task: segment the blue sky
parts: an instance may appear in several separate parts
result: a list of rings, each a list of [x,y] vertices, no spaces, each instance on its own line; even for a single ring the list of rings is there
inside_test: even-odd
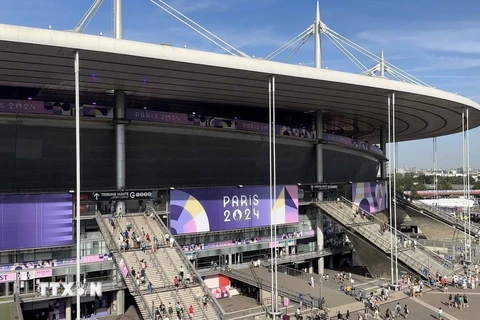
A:
[[[387,60],[429,84],[443,90],[454,92],[480,102],[480,1],[468,0],[401,0],[321,0],[321,20],[332,29],[376,54],[383,48]],[[316,0],[167,0],[168,3],[226,41],[250,55],[261,57],[267,55],[304,30],[314,21]],[[147,0],[124,0],[124,38],[133,40],[169,44],[203,50],[221,52],[219,48],[203,38]],[[72,29],[94,0],[22,0],[8,1],[2,0],[0,14],[0,23],[46,28],[50,25],[57,30]],[[432,167],[432,139],[401,143],[399,147],[399,166]],[[460,134],[438,138],[439,167],[458,167],[462,165],[462,142]],[[359,73],[358,69],[327,39],[323,38],[323,65],[331,69]],[[93,34],[103,32],[104,36],[112,36],[112,25],[111,21],[112,1],[108,0],[103,5],[85,32]],[[471,146],[471,167],[480,168],[480,129],[475,129],[470,132]],[[289,62],[313,65],[313,38],[296,53]],[[362,58],[362,62],[369,66],[375,64]]]

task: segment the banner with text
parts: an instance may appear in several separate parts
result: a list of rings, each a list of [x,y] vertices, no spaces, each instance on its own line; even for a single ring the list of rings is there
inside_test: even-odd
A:
[[[0,112],[18,113],[37,114],[47,114],[52,113],[45,109],[43,101],[19,100],[0,100]]]
[[[161,111],[145,110],[137,109],[126,109],[126,120],[138,120],[143,121],[164,123],[179,124],[188,125],[192,123],[188,119],[188,115],[186,114],[169,112]]]
[[[352,184],[352,203],[353,203],[369,213],[373,213],[380,212],[388,208],[387,201],[387,181],[379,181],[377,182],[360,182]]]
[[[252,186],[254,187],[232,188],[191,189],[181,190],[172,190],[170,199],[171,213],[171,234],[183,234],[219,231],[267,226],[271,225],[269,191],[269,186]],[[298,186],[291,186],[277,186],[272,213],[277,224],[298,223]]]

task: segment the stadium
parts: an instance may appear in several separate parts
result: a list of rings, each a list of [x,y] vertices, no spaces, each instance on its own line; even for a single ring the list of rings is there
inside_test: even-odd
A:
[[[462,132],[462,115],[468,110],[470,129],[480,126],[480,105],[465,97],[426,86],[391,79],[187,49],[70,32],[0,24],[0,191],[1,195],[0,298],[14,299],[25,320],[55,314],[55,319],[75,319],[75,313],[121,316],[132,305],[143,319],[153,319],[156,307],[170,302],[195,307],[197,319],[244,319],[228,308],[220,298],[246,292],[262,305],[272,300],[269,284],[259,282],[273,254],[283,256],[277,267],[312,274],[324,274],[324,270],[346,265],[362,266],[370,275],[380,276],[390,272],[389,250],[375,232],[391,204],[388,199],[387,146],[392,118],[396,142],[443,136]],[[403,251],[395,253],[402,270],[422,275],[451,272],[453,264],[425,247],[416,252]],[[83,296],[80,308],[74,298],[38,295],[39,282],[103,282],[103,296]],[[270,145],[269,129],[275,133],[276,187],[273,201],[277,239],[270,241],[272,218],[269,207]],[[145,238],[148,252],[142,252],[141,245],[123,251],[117,235],[127,229],[157,238],[159,245]],[[75,115],[80,116],[81,216],[75,216],[76,190]],[[319,308],[322,293],[312,288],[310,296],[279,286],[277,296]],[[77,224],[81,231],[81,279],[75,274]],[[183,288],[171,288],[179,270],[187,282]],[[141,268],[146,274],[146,285],[138,282],[131,270]],[[356,211],[372,217],[368,224],[350,218]],[[274,126],[268,119],[272,104],[275,111]],[[205,295],[213,308],[201,308]],[[260,263],[257,274],[247,266]],[[78,105],[76,101],[75,83],[79,85]]]

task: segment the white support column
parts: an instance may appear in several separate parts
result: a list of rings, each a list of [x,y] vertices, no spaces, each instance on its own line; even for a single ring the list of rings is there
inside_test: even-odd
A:
[[[382,126],[380,129],[380,147],[386,157],[387,157],[387,153],[386,151],[387,147],[388,133],[386,127]],[[381,179],[387,179],[387,161],[383,161],[382,160],[380,169],[381,173]]]
[[[397,213],[396,194],[397,196],[396,179],[397,170],[398,162],[397,164],[398,158],[398,147],[396,139],[396,111],[395,96],[395,92],[392,92],[392,132],[394,151],[394,164],[393,187],[393,196],[395,200],[393,203],[394,205],[393,209],[394,235],[395,259],[395,285],[399,286],[399,280],[398,257],[398,238],[397,229],[398,231],[397,224]]]
[[[122,0],[113,0],[114,2],[114,37],[117,39],[123,39],[123,9]]]
[[[80,66],[79,57],[79,52],[76,50],[75,55],[74,71],[75,75],[75,120],[76,152],[76,199],[75,203],[76,207],[75,214],[76,219],[75,224],[76,222],[76,279],[77,283],[80,282],[81,268],[80,264],[81,258],[81,227],[80,229],[81,221],[80,217],[81,181],[81,160],[80,137],[80,109],[79,70]],[[77,295],[76,300],[76,315],[77,319],[80,319],[80,301],[81,303],[80,295]]]
[[[118,290],[116,293],[117,315],[123,315],[125,312],[125,290]]]
[[[320,10],[319,1],[317,1],[316,16],[315,22],[314,25],[315,48],[315,57],[314,61],[315,65],[315,68],[321,68],[321,33],[320,26],[321,28],[320,14]]]
[[[466,154],[467,176],[467,200],[469,201],[471,196],[470,173],[470,159],[469,126],[469,110],[467,107],[466,112]],[[467,201],[468,207],[467,206],[468,224],[468,232],[469,238],[468,240],[470,244],[469,252],[468,257],[471,264],[472,261],[472,249],[471,242],[472,244],[471,231],[471,207]]]
[[[321,183],[324,179],[323,178],[323,146],[320,142],[315,146],[316,160],[316,181]],[[323,218],[323,214],[320,208],[317,208],[316,223],[317,221],[317,250],[320,251],[324,249],[324,240],[323,225],[324,223]],[[316,111],[315,116],[315,127],[317,134],[317,138],[320,140],[323,132],[323,115],[322,111]],[[318,260],[318,266],[319,274],[324,275],[324,258],[320,257]],[[323,194],[324,193],[320,192],[316,195],[319,201],[323,200]]]
[[[114,94],[115,102],[115,134],[116,156],[116,185],[118,191],[125,189],[126,185],[126,166],[125,143],[125,92],[116,90]],[[116,204],[116,211],[117,213],[121,212],[125,214],[126,212],[125,201],[118,201]]]
[[[388,189],[389,207],[389,225],[393,227],[393,217],[392,206],[395,200],[395,196],[392,191],[392,160],[394,157],[392,151],[392,126],[391,103],[391,95],[389,94],[387,99],[388,117],[388,160],[388,177],[389,177],[388,181],[389,185]],[[390,236],[390,253],[391,275],[391,281],[393,285],[394,279],[394,262],[393,251],[394,253],[393,246],[393,234],[391,231]]]
[[[72,299],[71,297],[67,297],[65,301],[66,303],[65,312],[66,320],[72,320],[72,312],[71,307],[72,303]]]

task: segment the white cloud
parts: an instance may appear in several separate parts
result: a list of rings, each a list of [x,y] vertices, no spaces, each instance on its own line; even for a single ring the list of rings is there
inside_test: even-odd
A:
[[[374,31],[366,30],[357,34],[357,38],[379,45],[394,45],[401,50],[402,46],[406,45],[410,47],[414,47],[429,51],[440,52],[470,54],[480,54],[480,22],[476,21],[470,22],[445,22],[437,23],[429,20],[429,26],[428,30],[424,25],[412,25],[407,29],[397,25],[396,29],[380,31]],[[436,25],[440,27],[437,28],[431,28]]]

